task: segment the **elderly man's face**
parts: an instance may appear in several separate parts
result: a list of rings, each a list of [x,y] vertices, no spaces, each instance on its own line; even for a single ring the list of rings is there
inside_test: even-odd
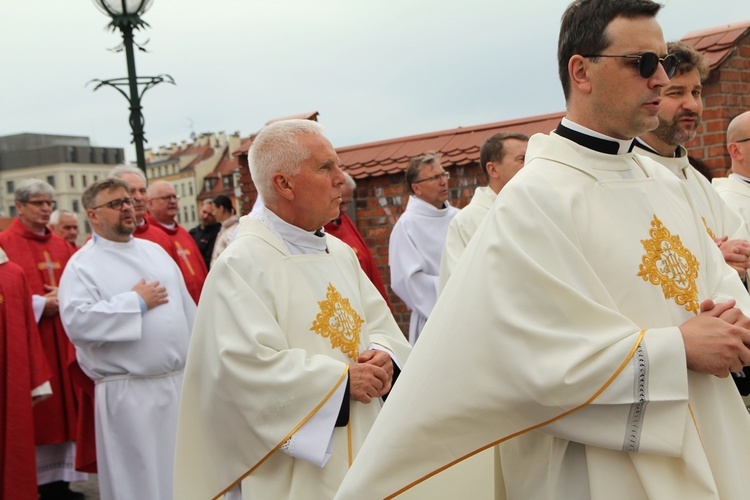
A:
[[[33,195],[25,202],[16,201],[16,206],[18,217],[24,225],[36,232],[41,232],[45,230],[49,222],[51,214],[56,205],[51,195]]]
[[[137,222],[140,223],[144,218],[147,208],[148,200],[146,183],[139,175],[132,173],[125,173],[119,178],[128,184],[130,189],[130,194],[133,200],[134,205],[133,206]]]
[[[656,128],[658,124],[658,114],[660,107],[659,90],[670,82],[661,63],[654,74],[647,79],[640,76],[637,59],[614,57],[607,57],[592,61],[587,66],[592,103],[589,108],[595,116],[590,117],[596,131],[620,139],[631,139]],[[654,18],[641,16],[633,19],[617,17],[606,27],[605,34],[613,43],[601,52],[605,55],[636,55],[651,51],[661,57],[667,56],[667,49],[660,26]]]
[[[661,107],[658,115],[659,119],[659,126],[652,133],[667,144],[677,146],[693,139],[701,120],[703,105],[701,97],[702,86],[698,70],[694,69],[686,73],[673,76],[668,85],[664,87],[661,94],[662,98]]]
[[[415,195],[422,200],[438,208],[442,208],[447,200],[449,195],[448,186],[448,179],[445,171],[438,161],[422,165],[416,179],[412,184],[412,188]]]
[[[294,193],[294,208],[298,227],[310,231],[314,231],[339,216],[341,199],[341,188],[345,181],[343,173],[339,167],[339,159],[334,149],[329,141],[323,137],[313,134],[303,134],[299,139],[301,144],[309,151],[310,155],[301,165],[299,173],[290,177],[289,181]]]
[[[201,225],[205,227],[217,223],[216,219],[214,215],[214,211],[215,207],[212,203],[204,203],[199,214]]]
[[[78,221],[76,217],[68,214],[61,214],[59,217],[58,224],[54,226],[53,231],[71,244],[76,245],[76,241],[78,236]]]
[[[156,187],[153,194],[148,201],[149,211],[152,217],[163,224],[170,224],[174,222],[179,209],[178,204],[178,198],[172,185],[165,183]]]

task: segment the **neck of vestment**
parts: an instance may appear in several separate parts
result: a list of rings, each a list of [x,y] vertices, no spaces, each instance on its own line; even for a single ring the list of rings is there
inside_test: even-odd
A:
[[[32,239],[38,241],[47,241],[51,239],[53,235],[53,233],[47,229],[45,229],[44,234],[39,234],[33,231],[18,218],[15,218],[10,225],[7,230],[19,235],[23,237],[28,239]]]
[[[428,217],[445,217],[453,214],[453,211],[448,209],[452,208],[448,201],[444,202],[440,208],[438,208],[431,204],[421,199],[415,195],[411,195],[407,203],[407,210],[419,213],[421,215]]]
[[[554,132],[559,135],[589,149],[602,153],[614,155],[628,153],[632,151],[634,142],[633,139],[623,140],[614,138],[588,128],[572,121],[564,117]]]
[[[636,139],[634,153],[651,158],[671,171],[674,175],[683,180],[687,178],[686,170],[691,167],[687,157],[687,153],[684,147],[679,146],[674,157],[666,157],[661,155],[655,150],[639,139]]]
[[[281,240],[291,255],[310,254],[322,254],[328,252],[325,234],[320,228],[313,232],[308,231],[288,223],[266,207],[264,207],[262,211],[255,216],[261,223]]]

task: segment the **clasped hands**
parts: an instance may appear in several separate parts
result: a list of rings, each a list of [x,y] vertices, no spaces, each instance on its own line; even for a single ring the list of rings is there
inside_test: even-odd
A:
[[[350,397],[356,401],[368,404],[375,398],[383,396],[390,391],[393,372],[393,363],[389,354],[383,351],[369,349],[360,354],[356,363],[349,365],[349,381]]]
[[[729,240],[727,236],[719,238],[715,238],[715,241],[721,251],[725,261],[729,265],[737,271],[741,279],[745,278],[748,266],[750,268],[750,242],[737,239]]]
[[[688,369],[697,372],[711,374],[722,378],[726,377],[732,372],[743,372],[743,367],[750,364],[750,319],[735,307],[736,301],[732,300],[722,303],[716,304],[711,300],[706,300],[700,304],[700,313],[680,326],[685,348]]]

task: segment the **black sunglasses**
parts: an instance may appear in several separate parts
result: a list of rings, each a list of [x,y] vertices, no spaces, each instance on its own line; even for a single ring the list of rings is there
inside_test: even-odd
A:
[[[640,76],[646,79],[651,78],[655,73],[658,67],[659,63],[661,63],[667,75],[670,80],[674,75],[680,60],[675,55],[671,54],[661,58],[656,54],[651,52],[646,52],[638,55],[609,55],[597,54],[581,56],[587,58],[610,57],[615,57],[633,59],[638,59],[638,67]]]

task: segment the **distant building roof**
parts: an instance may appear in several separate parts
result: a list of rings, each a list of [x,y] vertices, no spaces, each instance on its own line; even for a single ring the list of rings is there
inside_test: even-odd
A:
[[[441,152],[443,166],[460,166],[479,161],[479,150],[485,140],[498,132],[519,132],[529,136],[538,133],[547,133],[556,128],[565,113],[560,112],[551,114],[468,127],[463,127],[442,131],[376,142],[338,148],[337,151],[342,163],[342,168],[355,178],[375,177],[397,173],[405,169],[410,158],[431,151]]]
[[[713,70],[723,63],[735,49],[742,39],[750,33],[750,20],[702,30],[693,31],[686,34],[681,41],[691,46],[703,54],[709,62],[709,69]]]

